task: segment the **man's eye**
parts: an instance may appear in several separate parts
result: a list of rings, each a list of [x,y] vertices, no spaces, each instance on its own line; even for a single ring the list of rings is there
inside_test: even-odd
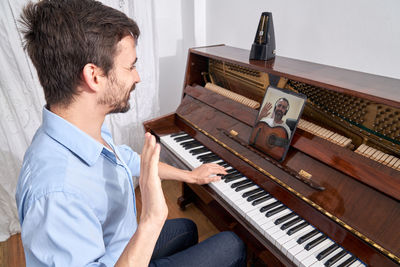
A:
[[[133,64],[130,68],[130,70],[136,69],[136,66],[134,65]]]

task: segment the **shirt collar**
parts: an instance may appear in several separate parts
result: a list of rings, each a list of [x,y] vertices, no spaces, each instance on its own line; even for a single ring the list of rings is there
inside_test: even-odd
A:
[[[100,143],[74,125],[44,107],[43,110],[43,130],[51,137],[71,151],[80,158],[87,164],[90,166],[94,164],[97,160],[103,150],[104,146]],[[112,143],[111,135],[103,124],[101,131],[103,136],[108,143]]]

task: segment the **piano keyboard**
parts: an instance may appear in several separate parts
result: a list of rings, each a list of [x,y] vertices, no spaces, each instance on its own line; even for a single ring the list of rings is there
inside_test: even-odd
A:
[[[199,142],[183,132],[160,137],[161,143],[174,153],[183,162],[192,170],[202,164],[211,162],[219,164],[225,167],[228,173],[220,181],[210,183],[209,186],[215,190],[224,200],[259,231],[259,233],[271,242],[297,266],[333,266],[338,267],[353,266],[365,266],[365,264],[348,252],[286,206],[267,192],[258,186],[205,147]]]
[[[400,159],[392,155],[387,154],[372,147],[362,144],[354,151],[357,153],[385,165],[389,167],[400,171]]]

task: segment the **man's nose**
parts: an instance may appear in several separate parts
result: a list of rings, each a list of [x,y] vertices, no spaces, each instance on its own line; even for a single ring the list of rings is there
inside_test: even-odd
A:
[[[135,70],[134,75],[134,79],[135,83],[139,83],[141,80],[139,74],[137,70]]]

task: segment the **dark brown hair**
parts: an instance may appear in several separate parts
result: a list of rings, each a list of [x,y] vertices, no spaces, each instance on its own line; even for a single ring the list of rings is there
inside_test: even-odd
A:
[[[116,45],[125,36],[132,35],[136,42],[140,32],[137,24],[123,13],[94,0],[43,0],[36,3],[29,3],[24,9],[21,16],[22,30],[25,40],[24,46],[37,70],[40,82],[44,90],[47,105],[60,104],[67,106],[72,102],[77,92],[76,88],[82,80],[82,70],[87,63],[92,63],[103,69],[106,76],[113,67],[113,61],[116,51]]]

